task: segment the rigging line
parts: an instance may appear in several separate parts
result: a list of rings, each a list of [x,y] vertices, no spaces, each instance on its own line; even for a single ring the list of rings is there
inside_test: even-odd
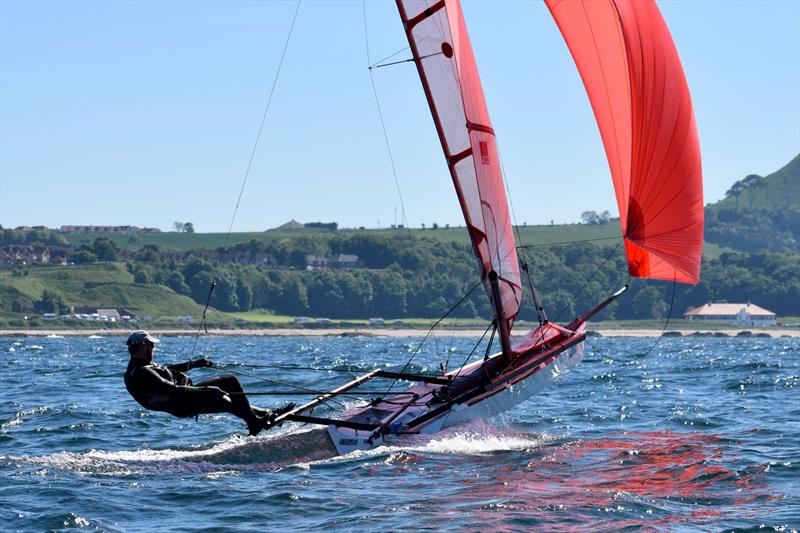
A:
[[[500,149],[500,145],[496,136],[495,137],[495,144],[501,169],[501,173],[508,202],[511,212],[512,218],[514,222],[514,229],[517,234],[517,239],[520,244],[523,242],[514,208],[510,189],[506,175]],[[515,248],[519,249],[523,246],[518,246]]]
[[[254,392],[228,392],[229,395],[263,396],[276,395],[295,395],[299,396],[310,395],[319,396],[320,394],[313,392],[283,391],[258,391]],[[357,395],[370,395],[379,396],[391,394],[396,396],[403,395],[413,395],[413,392],[399,392],[391,393],[387,391],[359,391]],[[338,396],[352,398],[359,398],[355,395],[345,394],[341,393],[336,395]],[[332,394],[331,392],[324,392],[323,395]]]
[[[453,320],[453,327],[451,331],[450,341],[447,350],[447,357],[443,366],[442,367],[442,374],[445,374],[449,365],[450,355],[452,352],[455,336],[457,324],[457,320]]]
[[[496,321],[492,321],[486,329],[483,334],[475,345],[472,350],[467,356],[462,364],[456,373],[453,377],[453,381],[458,377],[460,373],[477,350],[480,345],[488,333],[490,329],[493,329],[492,338],[493,339],[497,328]],[[487,346],[487,352],[491,345],[492,341],[491,340]]]
[[[274,365],[258,365],[258,368],[274,369],[281,370],[307,370],[321,372],[330,372],[351,373],[351,374],[369,371],[364,369],[346,369],[326,368],[322,368],[298,366]],[[246,365],[252,367],[255,365]]]
[[[523,270],[525,273],[537,313],[537,318],[540,326],[543,325],[542,309],[540,309],[540,301],[536,293],[533,281],[528,266],[527,258],[524,253],[524,247],[521,233],[516,215],[508,182],[505,171],[499,143],[495,136],[495,145],[497,150],[498,158],[501,168],[501,173],[506,192],[507,198],[514,224],[513,225],[517,235],[517,241],[520,245],[515,247],[516,251],[521,252]]]
[[[395,65],[402,64],[415,61],[415,58],[411,58],[387,63],[378,63],[369,67],[370,70],[374,68],[381,68]],[[420,56],[419,59],[420,61],[427,58],[439,55],[443,55],[443,52],[437,52],[426,55]]]
[[[249,377],[262,381],[282,386],[293,388],[302,391],[317,394],[315,395],[323,396],[327,393],[317,390],[308,388],[283,381],[267,378],[250,373],[232,369],[232,368],[222,365],[215,364],[213,368],[221,369],[231,373]],[[332,401],[339,404],[343,408],[343,404],[329,397],[325,402],[327,406],[327,401]]]
[[[569,241],[561,241],[553,243],[536,244],[528,245],[517,246],[517,250],[525,249],[547,247],[554,246],[558,246],[570,244],[588,243],[600,241],[613,240],[621,239],[623,237],[617,236],[615,237],[606,237],[590,239],[579,240]]]
[[[212,280],[212,282],[207,296],[207,300],[204,308],[202,314],[202,316],[198,330],[195,336],[194,342],[192,348],[189,359],[190,363],[192,362],[193,358],[196,348],[198,340],[202,330],[205,329],[206,333],[208,333],[206,321],[206,314],[210,304],[210,300],[213,292],[216,285],[216,281]]]
[[[674,306],[674,301],[677,284],[677,269],[675,269],[675,276],[673,280],[673,287],[670,306],[667,318],[661,333],[654,343],[646,352],[638,354],[632,354],[633,357],[644,357],[650,354],[656,347],[662,339],[670,321]],[[616,362],[624,362],[619,359],[610,356],[603,350],[598,347],[587,342],[590,347],[604,357]]]
[[[438,346],[436,332],[432,332],[433,352],[435,354],[439,353],[438,352]]]
[[[412,232],[409,225],[396,167],[394,160],[384,119],[372,70],[370,67],[368,70],[371,85],[382,130],[388,156],[392,170],[397,192],[401,206],[401,216],[407,233],[415,264],[415,266],[419,266],[419,261],[416,251]],[[364,26],[365,46],[368,66],[370,62],[368,28],[366,10],[366,0],[362,0],[362,7]]]
[[[554,321],[558,321],[566,310],[572,305],[580,294],[588,285],[601,269],[617,251],[624,241],[624,239],[620,239],[620,242],[614,247],[601,264],[596,267],[594,271],[573,296],[570,300],[559,312]],[[630,276],[626,285],[630,283]]]
[[[453,311],[474,292],[477,288],[483,284],[483,280],[481,279],[455,304],[441,317],[434,323],[428,331],[425,336],[416,349],[406,362],[400,373],[404,373],[415,357],[419,352],[429,336],[436,327]],[[396,378],[388,388],[390,392],[399,378]]]
[[[224,243],[223,247],[223,251],[227,250],[228,245],[233,226],[239,207],[246,183],[250,173],[259,142],[267,117],[286,53],[297,17],[302,0],[298,0],[289,30],[275,75],[258,131],[250,156],[231,219]],[[209,307],[210,301],[216,282],[212,277],[212,283],[209,290],[206,304],[204,308],[200,325],[196,334],[190,357],[191,361],[200,335],[204,328],[207,334],[206,319],[206,314]]]
[[[375,63],[370,65],[369,68],[373,68],[377,66],[387,60],[401,53],[410,48],[410,46],[407,46],[383,58]],[[368,57],[369,59],[369,54]]]
[[[226,250],[234,222],[240,203],[246,183],[250,173],[260,138],[262,134],[267,116],[286,54],[290,41],[302,0],[298,0],[287,37],[285,42],[279,63],[273,81],[257,135],[252,149],[247,167],[239,193],[224,244],[223,249]]]
[[[466,365],[471,357],[475,353],[490,329],[493,328],[492,338],[493,338],[497,328],[497,321],[492,321],[487,328],[472,350],[467,356],[459,369],[453,377],[453,380],[455,380]],[[453,411],[451,408],[447,413],[444,421],[442,425],[443,427],[445,425],[450,415],[451,415]],[[491,339],[487,345],[487,354],[491,346]],[[482,371],[486,374],[485,364]]]

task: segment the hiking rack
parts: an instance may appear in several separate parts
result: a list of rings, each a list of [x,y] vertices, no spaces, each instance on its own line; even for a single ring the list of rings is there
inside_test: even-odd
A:
[[[278,416],[266,425],[265,430],[287,421],[292,421],[324,425],[334,425],[338,427],[344,427],[358,430],[373,431],[382,427],[380,424],[373,424],[323,417],[310,416],[302,414],[328,401],[333,398],[362,385],[373,379],[396,379],[444,385],[452,384],[452,378],[434,376],[401,372],[395,372],[380,370],[374,370],[355,379],[327,393],[321,395],[293,410]]]

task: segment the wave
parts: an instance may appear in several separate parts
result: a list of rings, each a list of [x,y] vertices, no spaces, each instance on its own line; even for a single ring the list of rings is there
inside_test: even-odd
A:
[[[116,476],[129,476],[181,472],[213,474],[217,476],[250,471],[273,471],[288,467],[309,468],[313,465],[336,464],[367,461],[382,457],[388,462],[412,462],[418,457],[446,454],[455,455],[486,455],[535,448],[553,439],[552,437],[532,435],[497,427],[489,423],[479,421],[430,435],[405,436],[383,446],[339,456],[325,429],[300,430],[288,428],[259,439],[234,435],[218,442],[183,448],[147,449],[108,451],[94,449],[83,452],[62,452],[41,456],[0,456],[0,460],[22,465],[65,470],[81,475]]]

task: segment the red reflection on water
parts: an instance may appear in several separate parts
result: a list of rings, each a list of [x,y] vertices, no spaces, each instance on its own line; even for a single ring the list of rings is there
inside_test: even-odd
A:
[[[760,481],[763,466],[731,465],[731,459],[723,457],[723,441],[714,434],[666,432],[622,433],[603,440],[578,442],[536,450],[544,453],[521,468],[507,466],[496,469],[494,479],[464,479],[469,488],[463,495],[477,506],[472,511],[491,521],[490,514],[496,514],[496,502],[501,502],[505,512],[538,524],[559,523],[559,530],[571,530],[563,520],[576,523],[575,529],[582,530],[588,525],[612,525],[617,529],[628,526],[660,527],[682,522],[692,524],[710,523],[735,509],[739,517],[748,516],[748,510],[741,507],[757,501],[761,503],[780,498],[768,494],[766,484]]]

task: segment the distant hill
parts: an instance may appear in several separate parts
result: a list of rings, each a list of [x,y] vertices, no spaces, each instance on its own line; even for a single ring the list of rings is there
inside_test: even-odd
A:
[[[174,317],[188,315],[199,317],[202,313],[203,307],[187,296],[181,295],[162,285],[135,283],[133,276],[122,263],[98,263],[93,265],[71,266],[45,266],[15,270],[25,275],[17,275],[14,270],[3,272],[0,281],[0,309],[27,314],[33,314],[35,304],[42,296],[44,289],[54,292],[68,305],[123,307],[134,309],[139,316],[148,315],[155,317]]]
[[[782,168],[767,176],[749,175],[733,184],[723,200],[706,206],[705,242],[742,251],[768,250],[775,252],[796,252],[800,246],[800,154]]]
[[[734,183],[729,190],[724,199],[708,206],[709,209],[717,209],[725,207],[742,209],[768,209],[784,207],[800,209],[800,153],[782,168],[760,179],[751,178],[748,183],[749,176]]]
[[[469,244],[469,237],[465,227],[438,227],[434,229],[429,226],[425,229],[353,229],[341,228],[335,231],[317,228],[275,229],[259,232],[249,232],[233,233],[228,237],[228,248],[253,240],[262,241],[283,239],[318,238],[329,239],[335,236],[369,235],[390,237],[395,236],[407,237],[410,231],[415,239],[423,237],[449,242]],[[164,249],[183,251],[205,248],[213,250],[222,247],[226,240],[226,233],[196,233],[163,232],[139,235],[71,234],[63,235],[71,246],[77,246],[86,240],[90,241],[97,237],[106,237],[113,241],[122,249],[138,249],[147,244],[154,244]],[[613,220],[606,224],[595,224],[531,225],[518,227],[521,237],[520,243],[524,245],[537,245],[579,240],[604,239],[612,239],[620,236],[619,221]]]

